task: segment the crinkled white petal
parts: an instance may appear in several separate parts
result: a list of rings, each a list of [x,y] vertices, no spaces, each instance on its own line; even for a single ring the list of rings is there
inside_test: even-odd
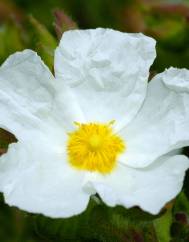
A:
[[[76,122],[85,123],[86,121],[84,114],[78,104],[77,100],[73,94],[68,86],[61,80],[57,78],[55,81],[56,94],[54,98],[54,104],[52,108],[51,117],[51,118],[56,119],[59,124],[67,131],[65,132],[71,131],[76,128],[75,127],[74,122]]]
[[[149,212],[153,214],[157,214],[161,210],[165,204],[174,198],[180,191],[182,187],[185,174],[185,172],[189,167],[189,159],[182,155],[177,155],[172,157],[163,157],[152,164],[148,167],[140,169],[131,168],[125,165],[119,164],[116,170],[109,175],[103,176],[96,175],[96,177],[93,177],[90,182],[92,187],[98,192],[100,196],[107,205],[112,206],[118,205],[122,205],[128,208],[135,206],[138,206],[144,210]]]
[[[16,53],[10,56],[0,68],[0,127],[10,131],[20,140],[32,139],[33,133],[37,133],[39,129],[43,129],[43,132],[47,132],[49,126],[58,126],[67,130],[71,127],[73,127],[73,123],[76,119],[83,120],[80,110],[76,106],[77,104],[63,86],[59,84],[58,80],[55,80],[49,69],[45,66],[40,57],[36,53],[31,50],[24,50],[26,51]]]
[[[55,75],[68,85],[75,96],[86,118],[87,122],[108,122],[112,120],[116,120],[116,129],[119,129],[134,117],[144,100],[149,72],[149,69],[156,55],[155,48],[155,40],[141,34],[131,34],[123,33],[109,29],[103,29],[99,28],[94,30],[79,30],[69,31],[64,33],[59,46],[55,52]]]
[[[51,110],[52,106],[52,101],[55,94],[55,91],[53,87],[53,77],[51,73],[41,60],[36,53],[30,50],[25,50],[25,51],[14,54],[10,56],[0,68],[0,127],[4,128],[10,131],[16,135],[18,139],[23,139],[27,132],[29,132],[40,126],[42,121],[46,119]]]
[[[31,144],[27,144],[19,143],[11,145],[8,154],[3,155],[0,159],[0,190],[4,193],[5,201],[9,205],[18,207],[29,212],[40,213],[54,218],[65,217],[69,217],[80,213],[86,209],[89,200],[90,194],[84,191],[83,190],[82,185],[84,176],[83,172],[75,170],[67,163],[65,154],[59,152],[48,144],[41,144],[36,140]]]
[[[127,145],[126,152],[120,157],[120,161],[132,167],[145,167],[161,156],[173,150],[189,145],[189,71],[185,69],[171,68],[156,76],[149,84],[147,92],[147,96],[144,104],[134,120],[119,133],[123,136]]]

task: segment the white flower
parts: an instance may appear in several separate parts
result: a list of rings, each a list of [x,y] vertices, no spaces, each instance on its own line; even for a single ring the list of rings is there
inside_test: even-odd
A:
[[[155,57],[155,40],[140,34],[129,34],[107,29],[98,29],[94,30],[77,30],[65,32],[55,53],[55,78],[34,51],[28,50],[11,55],[0,68],[0,127],[12,132],[17,138],[18,142],[10,145],[8,152],[0,158],[0,189],[4,194],[6,203],[13,205],[30,212],[39,213],[53,217],[67,217],[80,213],[85,210],[92,194],[98,193],[104,202],[109,206],[122,205],[128,208],[136,205],[153,214],[158,213],[162,207],[179,193],[182,187],[185,172],[189,165],[188,158],[173,151],[189,144],[189,70],[171,68],[153,78],[148,85],[149,69]]]

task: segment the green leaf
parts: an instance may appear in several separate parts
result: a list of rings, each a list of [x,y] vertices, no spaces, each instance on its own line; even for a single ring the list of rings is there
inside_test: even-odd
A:
[[[29,19],[31,26],[32,30],[31,30],[34,37],[34,43],[35,49],[41,57],[47,66],[53,71],[54,61],[54,51],[57,46],[57,42],[53,35],[48,31],[46,27],[37,21],[34,17],[30,16]]]
[[[183,212],[187,214],[189,217],[189,201],[184,192],[182,192],[178,195],[180,196],[177,196],[174,207],[174,214],[178,212]]]
[[[157,237],[159,242],[170,242],[171,239],[170,230],[172,222],[172,209],[169,208],[164,215],[157,219],[153,222]]]
[[[15,25],[11,22],[7,22],[0,26],[0,63],[1,63],[11,54],[17,51],[23,50],[25,47],[24,42],[20,33],[20,29]]]
[[[122,242],[130,242],[143,241],[158,242],[156,236],[153,225],[153,220],[159,216],[154,216],[144,212],[138,208],[126,209],[120,206],[113,208],[109,207],[102,203],[96,203],[95,201],[91,200],[88,207],[85,212],[79,215],[70,218],[64,219],[53,219],[42,216],[34,216],[35,223],[36,227],[36,232],[39,237],[56,242],[69,241],[69,240],[73,241],[84,242],[84,241],[113,242],[117,241]]]
[[[177,242],[181,241],[186,242],[184,241],[189,241],[189,201],[185,193],[183,192],[181,192],[177,197],[175,201],[175,203],[173,209],[174,221],[171,228],[173,238],[171,242]]]

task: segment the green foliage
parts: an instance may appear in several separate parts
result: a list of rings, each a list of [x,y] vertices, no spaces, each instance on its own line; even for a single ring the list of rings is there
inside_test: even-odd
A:
[[[172,238],[171,242],[177,242],[181,241],[185,242],[189,241],[189,201],[184,192],[181,192],[177,198],[175,202],[174,208],[173,211],[173,221],[171,229],[172,237]]]
[[[175,203],[174,206],[174,214],[178,213],[179,212],[185,213],[188,217],[189,215],[189,204],[188,199],[185,194],[184,192],[181,192],[177,198]]]
[[[23,50],[25,47],[25,46],[22,39],[20,35],[20,30],[19,26],[16,25],[11,22],[6,22],[0,26],[0,62],[3,62],[7,57],[9,55],[17,51]]]
[[[55,19],[54,23],[55,29],[58,39],[60,39],[61,38],[63,33],[68,30],[76,29],[78,28],[77,23],[72,20],[71,17],[70,17],[64,13],[64,11],[57,9],[54,12]]]
[[[188,5],[180,4],[176,5],[166,4],[169,1],[164,1],[164,4],[159,3],[153,4],[149,1],[143,1],[117,0],[109,1],[93,0],[89,1],[85,0],[66,0],[62,1],[58,0],[48,0],[44,1],[30,0],[17,0],[13,1],[0,0],[0,62],[2,63],[8,56],[16,51],[20,51],[26,48],[30,48],[36,51],[53,72],[53,59],[54,51],[63,32],[67,30],[80,27],[84,28],[105,27],[112,27],[122,31],[137,32],[143,32],[157,39],[157,59],[152,67],[152,71],[159,72],[170,66],[183,67],[189,68],[189,26],[188,15],[189,9]],[[131,209],[126,209],[120,206],[113,208],[108,207],[102,203],[96,203],[92,198],[86,211],[80,215],[65,219],[53,219],[45,217],[41,215],[36,215],[23,212],[15,208],[11,208],[4,203],[2,195],[0,199],[0,241],[5,242],[66,242],[70,241],[79,242],[171,242],[189,242],[189,171],[186,176],[184,187],[180,195],[159,214],[155,216],[149,214],[136,207]],[[1,129],[0,132],[0,154],[6,152],[9,143],[16,142],[15,137]],[[188,150],[185,150],[185,154],[189,156]],[[70,16],[65,15],[66,11]]]
[[[31,24],[31,32],[33,36],[33,44],[34,48],[38,53],[49,68],[53,71],[54,57],[54,51],[57,46],[57,41],[53,35],[47,30],[45,26],[38,22],[34,17],[30,16],[29,19],[29,20]]]
[[[164,242],[170,242],[171,236],[170,232],[172,221],[172,213],[171,209],[168,209],[164,215],[163,215],[159,218],[155,220],[154,221],[154,225],[157,236],[159,241]]]
[[[91,200],[89,205],[87,209],[83,214],[66,219],[57,219],[55,220],[41,216],[35,216],[36,231],[40,237],[47,238],[57,242],[66,241],[70,239],[72,241],[93,241],[106,242],[104,241],[113,242],[118,241],[123,242],[127,241],[129,242],[134,241],[137,237],[147,241],[157,242],[157,241],[152,222],[156,217],[143,212],[139,208],[134,208],[130,210],[127,210],[121,207],[111,208],[107,207],[102,203],[98,204]]]

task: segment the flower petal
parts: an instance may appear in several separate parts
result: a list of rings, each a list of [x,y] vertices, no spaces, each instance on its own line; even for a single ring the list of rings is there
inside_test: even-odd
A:
[[[124,138],[127,144],[127,151],[120,157],[120,161],[129,166],[136,167],[145,167],[161,156],[172,150],[180,148],[189,145],[189,71],[185,69],[171,68],[156,76],[149,84],[146,100],[140,111],[133,122],[122,130],[120,133]]]
[[[131,34],[123,33],[109,29],[103,29],[99,28],[94,30],[79,30],[69,31],[64,33],[59,46],[56,50],[55,55],[55,75],[69,85],[86,117],[87,122],[108,122],[112,120],[116,120],[117,128],[118,129],[128,122],[134,117],[141,105],[145,96],[148,77],[150,65],[152,64],[155,57],[155,40],[141,34]]]
[[[83,120],[79,107],[71,95],[58,80],[56,80],[37,54],[31,50],[26,50],[12,55],[11,55],[0,68],[0,127],[10,131],[19,139],[25,139],[33,136],[33,132],[37,132],[39,128],[46,126],[47,124],[51,122],[50,126],[57,125],[67,130],[73,127],[73,123],[76,119]],[[52,124],[52,122],[56,122],[56,124]]]
[[[84,174],[83,172],[73,169],[66,161],[66,157],[61,153],[56,152],[56,150],[49,145],[45,144],[39,146],[39,145],[36,139],[35,143],[26,145],[21,143],[11,145],[8,153],[4,155],[0,158],[0,189],[4,194],[5,202],[12,206],[16,206],[29,212],[36,213],[40,213],[54,218],[67,217],[78,214],[85,210],[89,200],[90,194],[82,190],[82,185]]]
[[[92,181],[92,184],[103,200],[106,203],[110,206],[122,205],[128,208],[135,206],[138,206],[144,210],[149,212],[153,214],[157,214],[165,204],[175,197],[181,190],[186,169],[189,168],[189,159],[182,155],[177,155],[172,157],[163,157],[148,167],[142,169],[138,169],[132,168],[119,164],[117,170],[108,176],[103,176],[99,177]]]
[[[40,126],[42,119],[44,120],[47,116],[50,111],[51,111],[52,101],[55,92],[53,86],[53,76],[41,60],[36,53],[30,50],[25,50],[25,51],[16,53],[10,56],[0,68],[0,114],[1,112],[0,121],[0,127],[4,128],[15,134],[19,138],[23,138],[26,132],[31,130]]]

